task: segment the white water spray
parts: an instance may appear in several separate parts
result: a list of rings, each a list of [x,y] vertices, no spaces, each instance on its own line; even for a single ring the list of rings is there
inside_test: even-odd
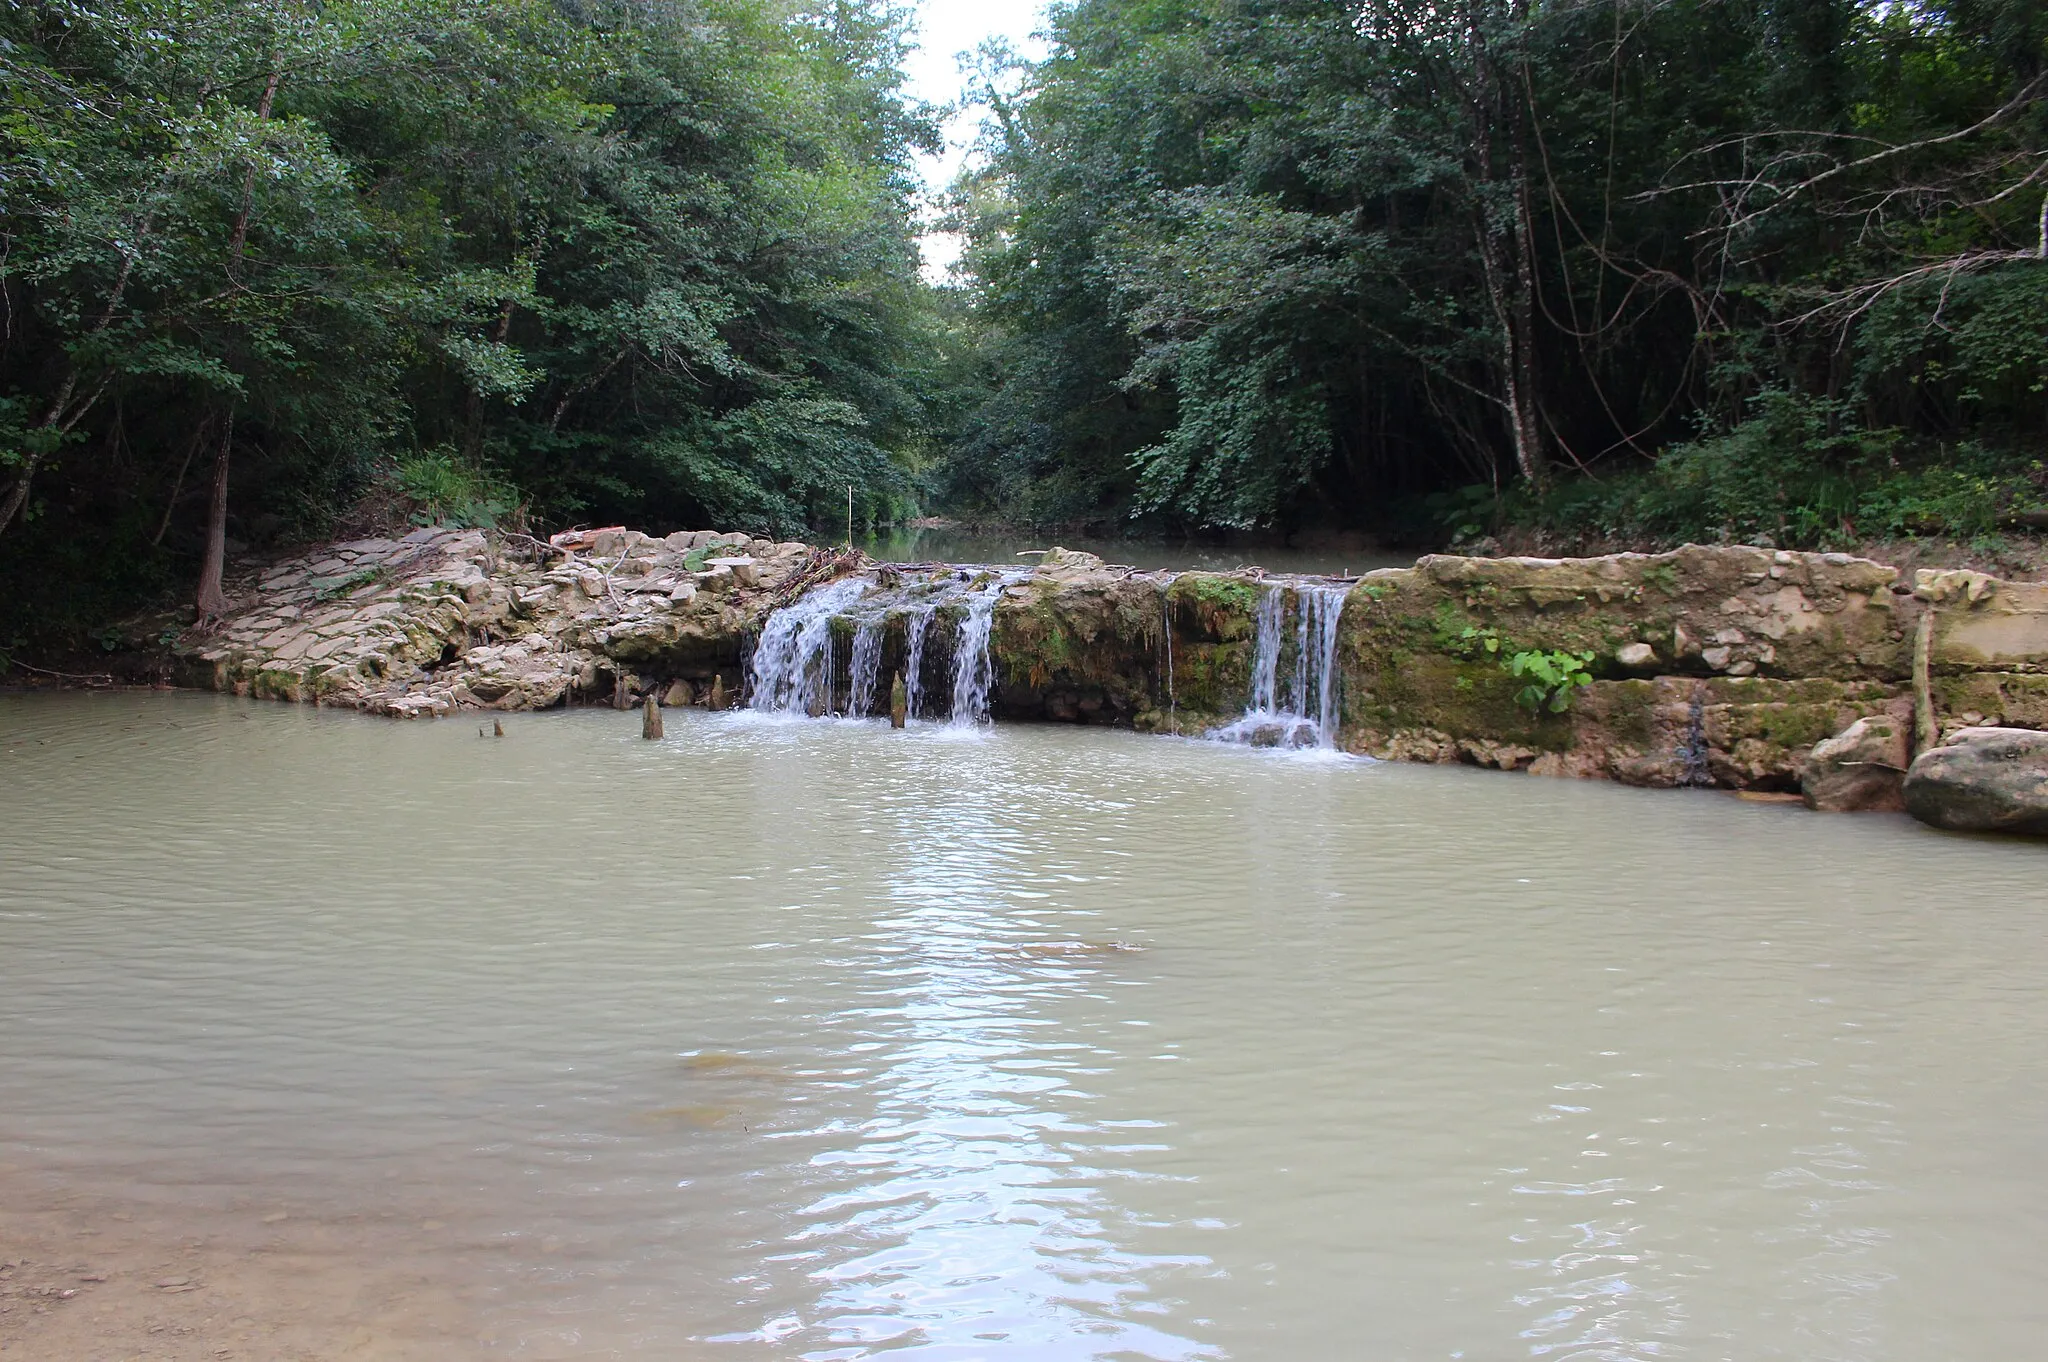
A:
[[[1335,748],[1339,723],[1336,657],[1340,618],[1348,588],[1323,584],[1302,584],[1292,589],[1294,616],[1292,669],[1282,706],[1281,677],[1290,589],[1276,585],[1268,588],[1255,609],[1254,654],[1248,707],[1242,718],[1210,734],[1215,739],[1261,746]]]
[[[871,583],[861,578],[848,578],[813,589],[796,602],[775,611],[766,622],[750,662],[750,706],[754,710],[795,714],[823,713],[830,711],[833,691],[832,620],[868,590]]]
[[[845,713],[852,717],[863,717],[873,712],[883,642],[884,620],[878,618],[858,621],[853,641],[850,665],[849,702]]]
[[[992,632],[994,610],[1005,588],[1019,577],[1012,575],[997,579],[979,591],[971,591],[964,597],[965,611],[956,633],[951,723],[955,727],[976,725],[987,718],[989,695],[993,682],[993,667],[989,645]]]
[[[1335,748],[1340,717],[1336,709],[1337,652],[1341,614],[1348,588],[1325,585],[1301,587],[1297,600],[1298,612],[1295,711],[1313,717],[1320,747]]]
[[[1270,585],[1261,598],[1255,612],[1255,646],[1250,694],[1247,707],[1247,714],[1276,714],[1280,712],[1278,679],[1286,596],[1284,588]]]
[[[906,661],[905,670],[906,712],[911,719],[916,717],[921,699],[925,644],[929,628],[936,610],[934,605],[926,604],[913,609],[906,622]]]

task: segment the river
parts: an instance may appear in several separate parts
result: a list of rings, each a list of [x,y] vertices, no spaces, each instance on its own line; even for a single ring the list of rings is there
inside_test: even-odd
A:
[[[1253,564],[1276,573],[1354,576],[1380,568],[1411,566],[1417,556],[1369,546],[1292,548],[1276,544],[1213,545],[1194,541],[1090,536],[1063,532],[1041,533],[1028,530],[904,529],[863,538],[859,546],[880,561],[1032,565],[1052,546],[1092,553],[1109,562],[1146,570],[1230,572]]]
[[[500,739],[461,719],[415,723],[196,695],[0,695],[0,1258],[64,1269],[78,1294],[0,1313],[7,1357],[222,1356],[1243,1362],[1733,1359],[1898,1362],[2033,1356],[2044,1327],[2048,848],[1940,835],[1893,816],[1822,816],[1703,791],[1660,792],[1052,726],[985,729],[672,711],[661,742],[641,741],[636,716],[596,710],[508,716]]]

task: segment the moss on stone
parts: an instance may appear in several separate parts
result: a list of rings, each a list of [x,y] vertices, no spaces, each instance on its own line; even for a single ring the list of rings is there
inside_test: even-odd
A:
[[[1207,573],[1185,573],[1178,577],[1166,593],[1169,613],[1178,624],[1212,641],[1223,642],[1250,637],[1254,631],[1254,616],[1262,590],[1246,578]]]

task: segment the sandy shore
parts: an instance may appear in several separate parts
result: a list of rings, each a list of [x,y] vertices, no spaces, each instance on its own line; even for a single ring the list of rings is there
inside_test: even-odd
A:
[[[366,1220],[315,1221],[274,1208],[230,1207],[199,1213],[54,1189],[29,1176],[0,1170],[0,1357],[10,1362],[217,1362],[221,1359],[289,1359],[293,1362],[406,1362],[482,1355],[471,1303],[446,1283],[447,1249],[434,1261],[435,1222],[407,1226]]]

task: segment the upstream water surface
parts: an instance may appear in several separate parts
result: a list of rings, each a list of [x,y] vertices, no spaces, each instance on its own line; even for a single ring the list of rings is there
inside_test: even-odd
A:
[[[417,724],[198,696],[0,696],[0,1197],[63,1196],[120,1206],[222,1242],[316,1226],[330,1260],[393,1254],[445,1296],[429,1354],[450,1358],[1187,1360],[1694,1359],[1908,1362],[2038,1356],[2048,1319],[2042,1246],[2048,1231],[2048,849],[1941,836],[1892,817],[1823,817],[1704,792],[1661,793],[1064,728],[969,729],[671,712],[665,741],[641,742],[637,717],[600,711],[511,716],[499,741],[458,720]],[[372,1337],[386,1301],[366,1293],[355,1307]]]

